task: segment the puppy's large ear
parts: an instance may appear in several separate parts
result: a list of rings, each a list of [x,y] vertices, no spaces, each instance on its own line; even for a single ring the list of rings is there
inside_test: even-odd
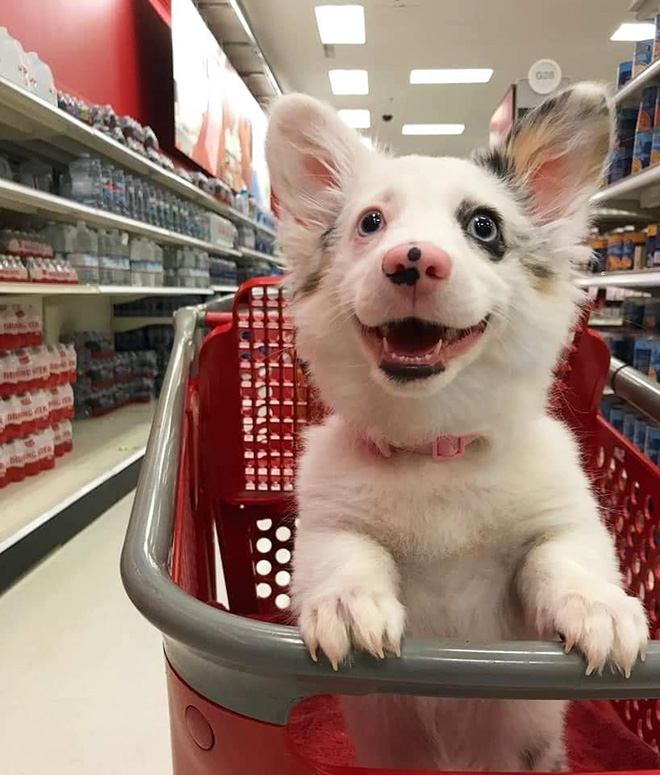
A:
[[[611,104],[606,89],[598,84],[582,83],[570,88],[547,100],[516,123],[498,153],[504,154],[505,166],[530,197],[533,214],[542,224],[569,216],[583,209],[591,195],[596,192],[607,164],[613,141],[614,122]]]
[[[357,133],[346,125],[332,108],[308,96],[296,94],[285,96],[276,101],[271,114],[266,140],[266,156],[270,171],[272,187],[282,206],[292,217],[310,227],[327,228],[339,210],[345,189],[356,174],[361,162],[370,151],[362,144]]]

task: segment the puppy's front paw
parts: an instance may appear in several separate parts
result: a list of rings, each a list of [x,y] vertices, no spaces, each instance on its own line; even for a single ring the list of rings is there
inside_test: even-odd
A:
[[[335,670],[348,654],[352,645],[382,659],[388,649],[399,656],[405,616],[403,605],[392,595],[377,595],[363,589],[353,589],[344,593],[325,596],[308,603],[302,602],[299,620],[301,634],[315,662],[319,646],[323,650]]]
[[[565,640],[567,653],[575,646],[583,653],[587,660],[587,676],[595,670],[601,672],[606,663],[618,668],[628,677],[638,656],[644,659],[648,635],[648,626],[643,606],[637,598],[631,597],[614,584],[606,584],[594,594],[568,594],[561,598],[553,614],[554,628]]]

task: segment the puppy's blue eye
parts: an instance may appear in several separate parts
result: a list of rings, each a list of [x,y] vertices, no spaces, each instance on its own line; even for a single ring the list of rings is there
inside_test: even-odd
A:
[[[376,209],[365,212],[358,221],[358,231],[361,236],[368,236],[373,234],[385,227],[385,220],[382,212]]]
[[[476,213],[470,220],[467,226],[467,230],[470,235],[479,241],[485,243],[493,243],[499,238],[499,230],[497,225],[491,217],[482,213]]]

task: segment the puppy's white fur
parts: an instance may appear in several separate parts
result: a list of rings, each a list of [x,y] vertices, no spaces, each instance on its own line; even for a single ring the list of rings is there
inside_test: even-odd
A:
[[[398,652],[402,635],[481,641],[564,637],[584,653],[590,671],[610,663],[628,672],[647,641],[647,626],[640,602],[624,594],[611,538],[603,526],[571,433],[545,409],[554,368],[576,318],[578,297],[571,281],[573,263],[584,258],[581,243],[588,225],[588,200],[598,184],[610,145],[611,115],[602,88],[581,84],[528,116],[496,153],[479,161],[417,157],[394,158],[368,151],[328,107],[300,94],[280,99],[272,114],[266,148],[274,186],[282,204],[281,243],[290,263],[298,348],[333,415],[323,425],[309,430],[298,477],[299,521],[291,591],[302,634],[313,655],[320,649],[337,666],[354,647],[373,653]],[[504,771],[563,768],[563,703],[377,696],[347,701],[347,716],[363,765]],[[469,351],[451,361],[444,373],[411,383],[392,382],[365,347],[359,324],[373,326],[412,315],[457,328],[470,327],[489,315],[487,331]],[[395,244],[432,241],[452,256],[453,272],[432,297],[419,302],[388,281],[381,269],[383,254]],[[456,214],[465,202],[499,212],[507,252],[497,263],[465,233]],[[477,437],[462,459],[441,462],[402,450],[387,459],[373,452],[365,439],[406,448],[448,434]],[[355,233],[360,213],[375,206],[385,214],[386,227],[365,240]]]

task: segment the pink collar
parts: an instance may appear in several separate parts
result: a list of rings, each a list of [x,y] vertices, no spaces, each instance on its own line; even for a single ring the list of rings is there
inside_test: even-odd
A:
[[[370,448],[385,458],[391,458],[394,452],[406,452],[429,456],[435,461],[441,461],[463,457],[467,446],[478,437],[473,435],[461,436],[453,436],[449,435],[439,437],[430,443],[408,447],[394,446],[385,441],[367,441]]]

